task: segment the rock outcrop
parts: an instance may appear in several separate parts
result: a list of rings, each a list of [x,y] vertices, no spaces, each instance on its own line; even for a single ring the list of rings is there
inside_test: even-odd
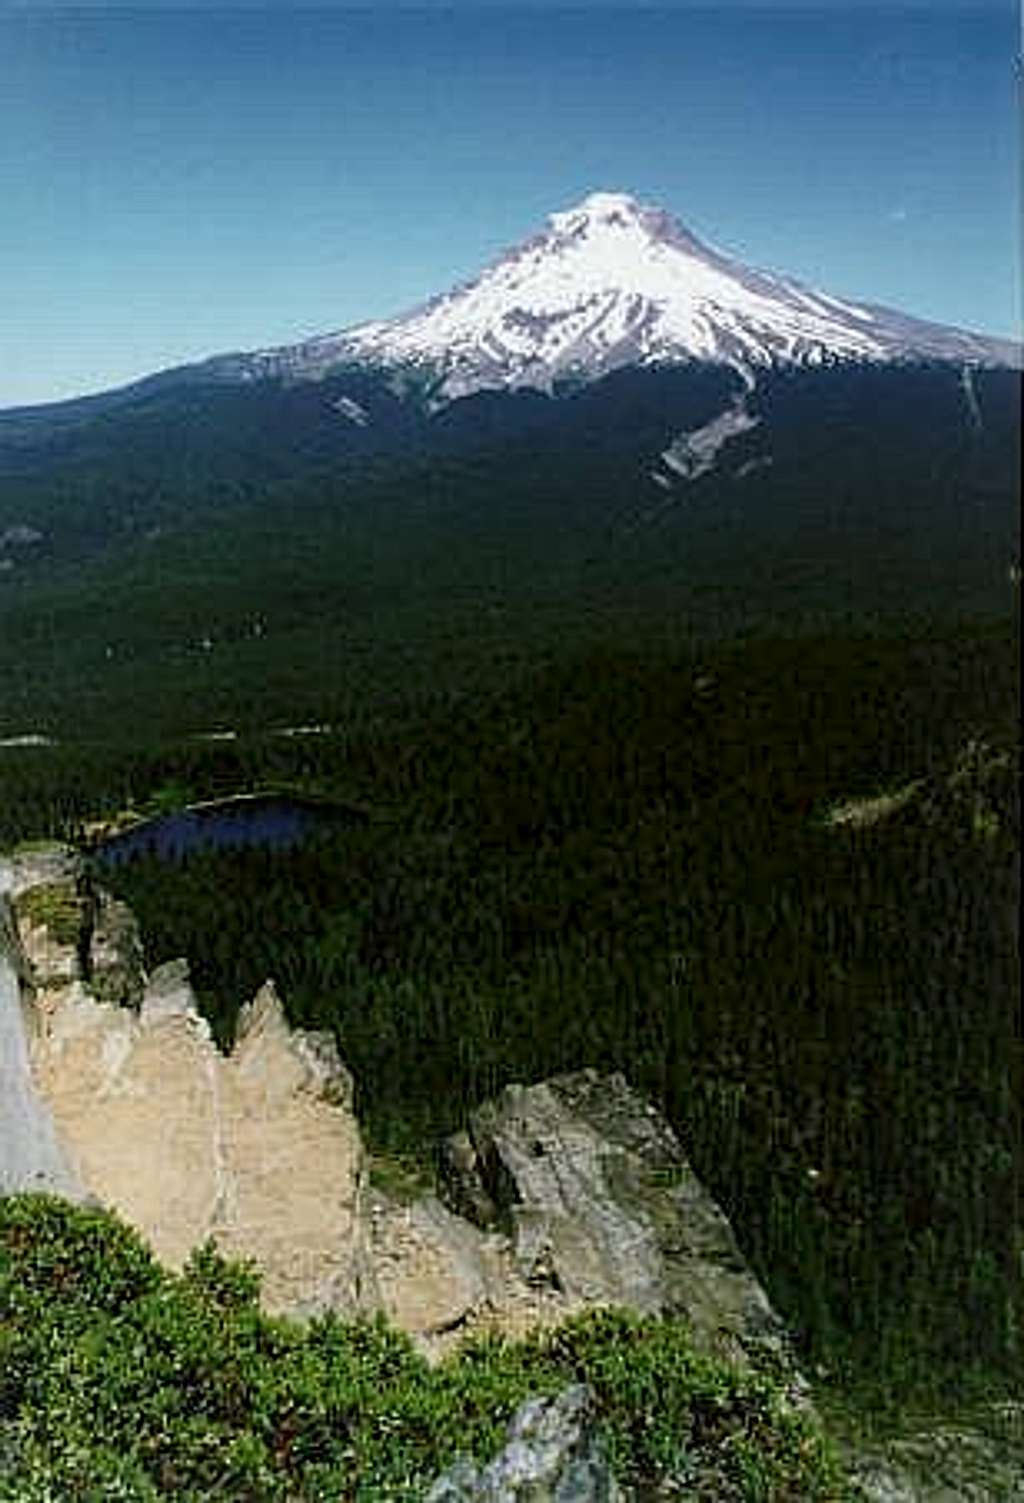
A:
[[[480,1469],[468,1460],[458,1462],[429,1490],[426,1503],[619,1503],[623,1496],[604,1458],[588,1389],[575,1385],[556,1397],[529,1400],[520,1407],[509,1426],[507,1444],[491,1463]]]
[[[61,847],[36,850],[8,862],[10,889],[16,909],[22,946],[31,956],[33,985],[50,990],[75,980],[86,982],[95,998],[137,1008],[141,1003],[145,980],[143,948],[137,922],[129,906],[92,883],[80,858]]]
[[[439,1355],[467,1334],[496,1329],[517,1333],[598,1304],[688,1316],[699,1342],[742,1361],[765,1351],[788,1363],[784,1330],[743,1260],[726,1219],[700,1185],[667,1122],[619,1076],[584,1071],[531,1086],[511,1086],[472,1115],[467,1129],[443,1146],[438,1191],[406,1203],[369,1185],[368,1162],[353,1109],[353,1085],[330,1035],[291,1029],[270,982],[242,1012],[232,1053],[222,1055],[198,1009],[184,961],[169,962],[147,977],[131,912],[82,880],[72,860],[55,855],[13,865],[33,1078],[76,1182],[140,1229],[166,1264],[179,1267],[193,1248],[212,1237],[227,1255],[253,1258],[262,1271],[265,1304],[272,1310],[306,1314],[329,1307],[349,1314],[382,1311],[429,1355]]]
[[[146,987],[139,1012],[98,1000],[77,980],[57,995],[45,991],[37,1001],[38,1026],[32,1054],[35,1075],[78,1176],[91,1192],[144,1232],[161,1261],[179,1267],[192,1249],[212,1237],[226,1254],[256,1258],[263,1272],[264,1297],[270,1310],[310,1311],[328,1306],[351,1312],[361,1307],[363,1149],[351,1109],[351,1084],[329,1038],[291,1032],[273,987],[267,984],[243,1014],[237,1046],[228,1058],[219,1053],[197,1008],[183,961],[157,969]]]
[[[32,1074],[74,1183],[141,1229],[163,1262],[180,1267],[192,1249],[212,1237],[227,1255],[254,1258],[262,1270],[265,1301],[270,1309],[306,1313],[329,1307],[352,1313],[366,1306],[365,1282],[373,1283],[363,1251],[365,1155],[352,1108],[352,1083],[330,1036],[289,1029],[279,999],[269,982],[243,1011],[232,1055],[221,1055],[198,1008],[184,961],[172,961],[146,976],[135,918],[126,906],[89,886],[74,858],[60,852],[43,852],[9,862]]]
[[[9,894],[12,874],[6,864],[0,862],[0,1194],[23,1190],[48,1190],[77,1200],[83,1192],[59,1140],[49,1106],[37,1088],[30,1068],[21,987],[28,971]]]
[[[632,1090],[620,1074],[606,1076],[589,1069],[528,1087],[512,1086],[472,1115],[468,1132],[447,1144],[443,1157],[443,1178],[453,1205],[486,1225],[505,1226],[513,1266],[524,1286],[547,1293],[562,1310],[594,1305],[625,1306],[644,1313],[685,1314],[702,1344],[740,1361],[765,1352],[788,1362],[785,1330],[743,1259],[727,1219],[697,1179],[666,1119]]]

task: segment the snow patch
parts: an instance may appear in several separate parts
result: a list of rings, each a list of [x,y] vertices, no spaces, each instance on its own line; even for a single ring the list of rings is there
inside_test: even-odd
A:
[[[546,230],[523,241],[469,282],[394,319],[370,322],[296,346],[247,358],[257,374],[316,380],[344,362],[370,361],[394,371],[426,369],[437,377],[430,404],[436,407],[475,391],[528,386],[548,391],[567,373],[592,380],[624,365],[719,361],[746,375],[779,364],[819,365],[836,360],[887,361],[921,357],[1006,365],[1010,346],[878,308],[872,310],[777,274],[758,271],[704,243],[663,210],[641,203],[627,193],[601,190],[549,218]],[[341,397],[337,409],[355,423],[361,421],[359,405]]]
[[[743,463],[736,472],[736,479],[742,479],[760,470],[770,467],[773,461],[771,456],[761,456],[749,460]]]
[[[865,308],[818,291],[815,295],[819,302],[825,303],[843,313],[849,314],[860,320],[875,322],[875,316],[872,312]]]
[[[976,431],[981,432],[983,425],[982,416],[973,381],[973,372],[970,364],[965,364],[961,371],[961,384],[971,421]]]
[[[746,396],[741,395],[723,412],[702,427],[679,435],[660,456],[662,463],[676,476],[691,483],[711,470],[720,451],[730,440],[759,425],[761,419],[749,413],[745,406]]]
[[[359,403],[353,399],[343,395],[339,397],[330,404],[333,409],[353,424],[362,427],[368,426],[370,419],[367,410]]]

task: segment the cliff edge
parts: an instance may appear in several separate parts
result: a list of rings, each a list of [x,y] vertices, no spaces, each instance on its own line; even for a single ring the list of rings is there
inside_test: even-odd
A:
[[[442,1146],[437,1192],[404,1202],[370,1185],[367,1155],[353,1107],[353,1084],[331,1035],[290,1028],[271,981],[243,1011],[235,1045],[227,1057],[219,1051],[198,1008],[183,959],[146,971],[131,911],[85,883],[73,856],[55,851],[11,862],[13,917],[7,949],[18,951],[32,1080],[77,1185],[139,1229],[165,1264],[179,1268],[193,1248],[211,1237],[228,1256],[252,1258],[262,1271],[264,1304],[272,1311],[307,1315],[330,1307],[348,1315],[381,1311],[436,1356],[467,1334],[488,1330],[520,1332],[595,1306],[621,1306],[643,1313],[685,1314],[702,1344],[742,1362],[769,1353],[792,1372],[794,1398],[802,1391],[781,1323],[742,1257],[727,1220],[697,1179],[667,1121],[619,1076],[584,1070],[531,1086],[513,1085],[472,1114],[466,1129]]]

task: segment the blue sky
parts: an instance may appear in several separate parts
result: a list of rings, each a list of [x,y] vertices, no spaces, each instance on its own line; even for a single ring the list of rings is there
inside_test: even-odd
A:
[[[83,5],[76,9],[0,1],[0,407],[94,391],[202,354],[288,341],[398,311],[466,277],[559,209],[599,187],[624,190],[669,208],[700,235],[756,264],[792,273],[837,293],[886,302],[924,316],[1004,335],[1018,328],[1019,162],[1015,108],[1017,30],[1013,5],[999,0],[929,0],[928,4],[769,5],[765,0],[720,0],[713,6],[592,3],[567,10],[543,2],[344,6],[313,10],[293,4],[180,7]]]

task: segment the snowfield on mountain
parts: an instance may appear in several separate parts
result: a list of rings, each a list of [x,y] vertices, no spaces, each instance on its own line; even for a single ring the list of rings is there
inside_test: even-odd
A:
[[[312,380],[352,361],[425,370],[434,377],[433,399],[448,401],[482,390],[527,387],[550,391],[557,381],[590,381],[624,366],[703,361],[728,364],[746,374],[776,365],[815,365],[840,360],[941,360],[983,365],[1018,365],[1020,355],[1012,343],[921,320],[887,308],[849,301],[814,289],[788,277],[754,269],[703,242],[663,209],[642,204],[628,194],[600,191],[567,210],[549,215],[547,228],[509,251],[472,281],[393,319],[366,323],[295,345],[208,361],[209,374],[242,381],[277,376]]]

